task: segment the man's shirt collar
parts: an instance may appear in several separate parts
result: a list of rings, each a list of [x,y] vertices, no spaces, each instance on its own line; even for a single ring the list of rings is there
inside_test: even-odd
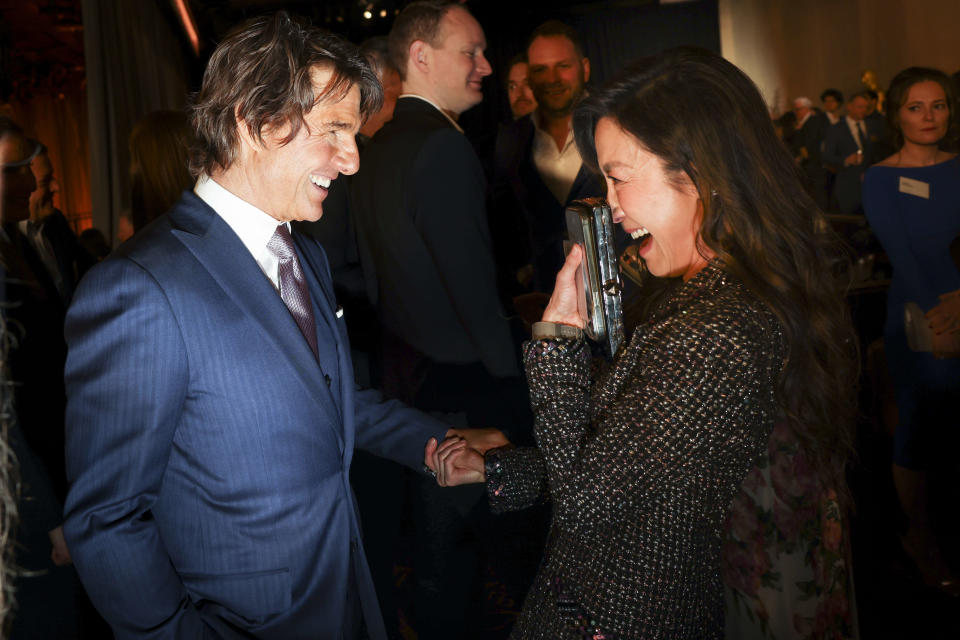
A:
[[[424,101],[432,106],[445,116],[455,129],[461,133],[465,133],[459,125],[450,115],[435,103],[427,98],[416,94],[402,94],[397,98],[415,98]]]

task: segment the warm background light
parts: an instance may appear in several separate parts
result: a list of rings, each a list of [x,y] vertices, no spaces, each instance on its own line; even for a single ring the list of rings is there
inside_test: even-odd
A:
[[[186,0],[172,0],[175,9],[188,38],[195,55],[199,55],[199,40],[198,31],[192,15],[186,3]]]

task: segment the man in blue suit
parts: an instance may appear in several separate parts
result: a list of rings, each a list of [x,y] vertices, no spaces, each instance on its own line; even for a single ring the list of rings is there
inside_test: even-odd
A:
[[[828,128],[823,145],[822,160],[836,172],[833,197],[837,202],[841,214],[862,214],[861,196],[863,176],[867,168],[879,159],[874,152],[874,146],[878,139],[878,131],[865,118],[867,107],[867,97],[863,94],[855,94],[847,104],[847,116]]]
[[[91,271],[80,284],[67,319],[67,472],[72,485],[67,499],[65,533],[78,571],[94,603],[120,638],[386,638],[364,556],[348,474],[354,446],[419,469],[427,441],[445,436],[447,426],[398,403],[383,402],[374,392],[355,390],[344,319],[335,302],[327,260],[319,244],[298,231],[296,221],[319,219],[330,182],[359,168],[354,137],[366,116],[380,108],[381,85],[352,45],[280,14],[256,19],[223,41],[210,60],[192,117],[202,145],[193,158],[198,184],[169,211]]]

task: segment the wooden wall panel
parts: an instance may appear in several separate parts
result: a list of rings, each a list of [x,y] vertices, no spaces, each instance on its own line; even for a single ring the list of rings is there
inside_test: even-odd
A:
[[[951,74],[960,68],[960,48],[957,44],[960,30],[960,1],[947,0],[720,0],[719,7],[722,52],[724,56],[742,68],[758,85],[769,105],[783,111],[795,96],[806,95],[815,101],[825,87],[835,87],[847,94],[863,88],[859,80],[864,69],[876,71],[880,86],[885,89],[897,71],[911,65],[935,66]]]

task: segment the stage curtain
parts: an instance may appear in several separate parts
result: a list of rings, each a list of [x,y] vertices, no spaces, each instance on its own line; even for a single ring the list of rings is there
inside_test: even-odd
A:
[[[128,137],[133,126],[144,114],[157,109],[182,109],[186,106],[189,72],[184,43],[177,30],[178,26],[166,9],[166,0],[86,0],[82,3],[87,77],[88,116],[90,137],[90,178],[93,225],[115,238],[117,219],[130,205]]]

